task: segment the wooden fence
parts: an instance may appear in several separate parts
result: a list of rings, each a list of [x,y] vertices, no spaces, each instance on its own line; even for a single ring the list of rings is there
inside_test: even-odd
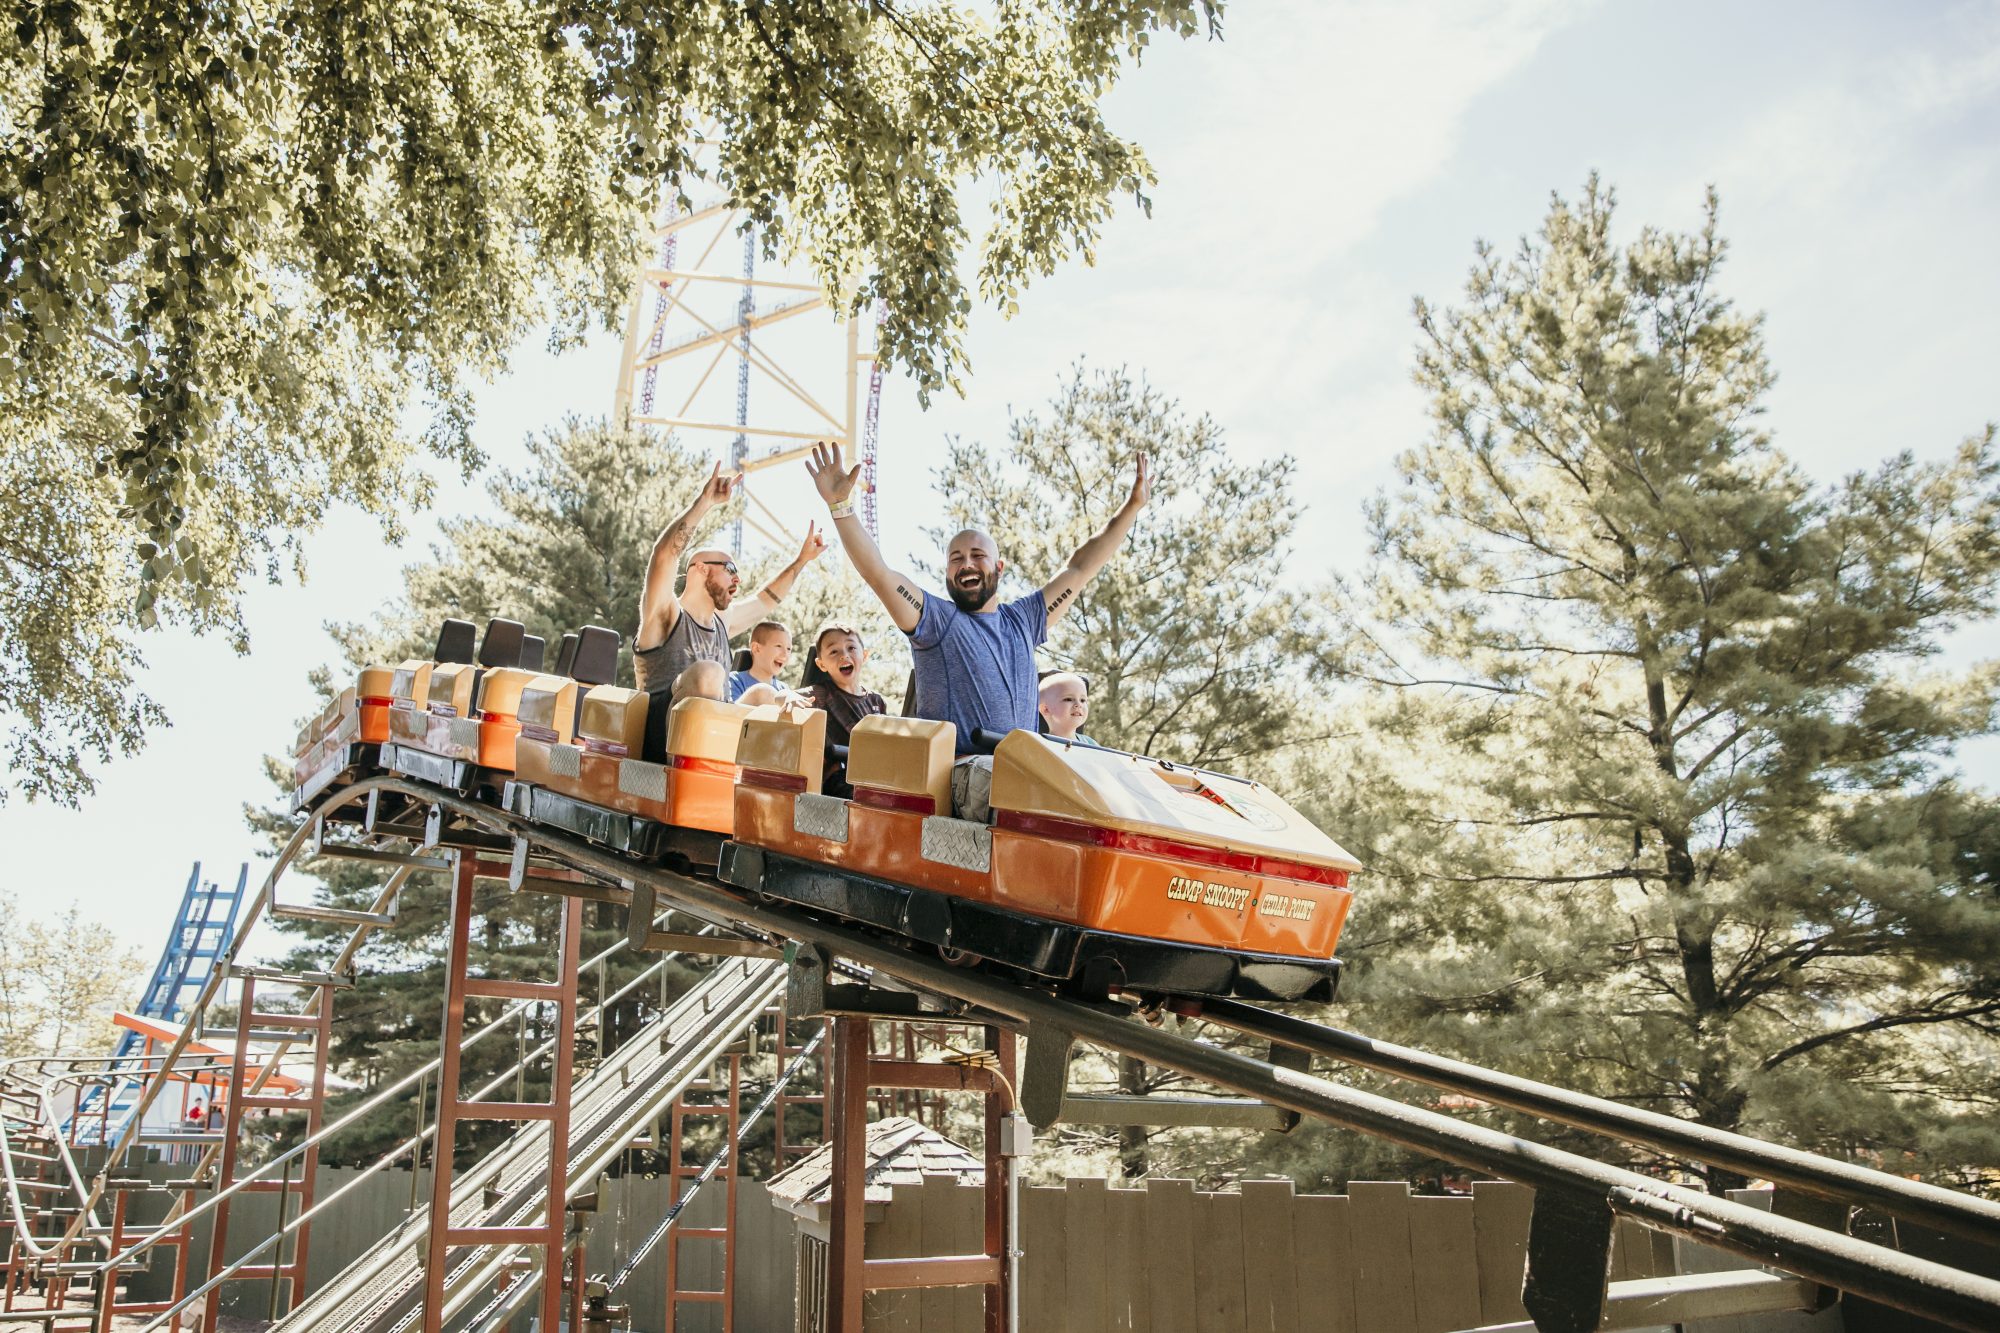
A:
[[[1111,1188],[1097,1179],[1022,1190],[1022,1330],[1042,1333],[1448,1333],[1525,1318],[1518,1296],[1533,1191],[1504,1182],[1480,1182],[1471,1197],[1413,1196],[1402,1182],[1352,1184],[1346,1196],[1297,1194],[1289,1181],[1247,1181],[1238,1193],[1200,1193],[1186,1181],[1156,1180],[1141,1188]],[[753,1181],[739,1183],[735,1328],[756,1333],[786,1333],[794,1326],[798,1225]],[[870,1205],[870,1257],[978,1252],[983,1240],[981,1190],[941,1175],[896,1191],[889,1205]],[[311,1284],[315,1291],[374,1241],[405,1226],[413,1181],[394,1170],[362,1183],[312,1235]],[[628,1177],[602,1181],[590,1228],[589,1269],[601,1274],[616,1269],[664,1213],[667,1181]],[[869,1333],[975,1333],[983,1326],[977,1289],[872,1293],[867,1302]],[[1688,1246],[1622,1222],[1613,1242],[1613,1280],[1740,1266],[1740,1260]],[[665,1330],[663,1255],[656,1251],[614,1299],[631,1306],[636,1333]],[[1838,1310],[1819,1317],[1769,1316],[1696,1325],[1700,1333],[1774,1333],[1778,1330],[1840,1328]],[[231,1228],[231,1254],[240,1253],[275,1222],[275,1197],[255,1194],[239,1200]],[[692,1240],[682,1249],[684,1287],[720,1286],[719,1244]],[[248,1282],[227,1287],[224,1310],[254,1319],[269,1316],[269,1282]],[[718,1181],[688,1210],[691,1227],[719,1224],[724,1193]],[[686,1306],[676,1333],[708,1333],[722,1326],[716,1307]],[[134,1283],[135,1295],[156,1293],[169,1276],[166,1261]],[[322,1197],[353,1177],[331,1169],[319,1178]],[[1734,1195],[1754,1205],[1769,1194]],[[428,1197],[420,1174],[416,1198]]]
[[[1296,1194],[1289,1180],[1245,1182],[1240,1193],[1199,1193],[1188,1181],[1156,1180],[1141,1188],[1110,1188],[1101,1180],[1075,1180],[1062,1187],[1026,1188],[1022,1202],[1022,1327],[1042,1333],[1445,1333],[1526,1318],[1518,1298],[1533,1190],[1501,1182],[1479,1183],[1472,1197],[1413,1197],[1406,1183],[1355,1182],[1344,1196]],[[980,1191],[939,1176],[914,1189],[900,1188],[869,1239],[870,1257],[977,1251],[980,1240]],[[981,1324],[975,1291],[871,1294],[869,1328],[887,1333],[976,1333]],[[1614,1246],[1614,1280],[1672,1273],[1672,1248],[1635,1224],[1621,1224]]]

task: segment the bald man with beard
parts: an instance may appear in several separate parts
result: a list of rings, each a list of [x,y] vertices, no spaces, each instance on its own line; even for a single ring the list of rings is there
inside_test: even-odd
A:
[[[720,548],[700,548],[689,555],[683,585],[676,590],[676,575],[681,556],[704,517],[716,506],[727,502],[741,484],[741,474],[723,477],[718,462],[692,505],[662,531],[653,549],[642,592],[639,626],[634,639],[634,665],[638,688],[654,697],[648,709],[648,753],[662,748],[670,695],[681,675],[697,662],[713,662],[727,672],[730,640],[765,619],[791,589],[799,573],[826,549],[826,539],[810,524],[797,557],[752,597],[738,602],[740,579],[733,556]]]
[[[972,750],[972,731],[1036,730],[1039,695],[1034,649],[1047,639],[1049,628],[1074,605],[1083,587],[1105,567],[1124,542],[1150,494],[1150,470],[1144,455],[1138,457],[1134,484],[1125,503],[1104,529],[1078,549],[1063,570],[1042,588],[1012,602],[996,602],[998,583],[1007,566],[991,536],[978,528],[960,531],[945,549],[946,596],[922,590],[910,576],[888,567],[853,507],[861,467],[844,469],[841,446],[824,442],[817,445],[807,468],[829,511],[850,561],[912,643],[916,692],[914,715],[954,723],[960,755]]]

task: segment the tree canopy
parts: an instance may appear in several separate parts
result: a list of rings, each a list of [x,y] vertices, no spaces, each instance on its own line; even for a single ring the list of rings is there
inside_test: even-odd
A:
[[[74,904],[52,919],[39,919],[24,912],[13,894],[0,890],[0,1060],[18,1057],[109,1054],[119,1029],[110,1021],[113,1009],[132,1002],[142,979],[141,960],[102,923],[85,919]]]
[[[1432,403],[1432,436],[1400,458],[1402,485],[1370,507],[1375,563],[1339,609],[1358,628],[1330,663],[1373,691],[1332,783],[1370,869],[1348,950],[1362,966],[1348,995],[1391,1032],[1696,1119],[1965,1179],[2000,1163],[1989,1111],[2000,1024],[2000,922],[1995,799],[1963,783],[1949,764],[1955,745],[1993,730],[2000,668],[1945,652],[1949,632],[1991,614],[2000,584],[2000,468],[1989,429],[1937,463],[1902,455],[1831,485],[1814,484],[1759,427],[1771,375],[1759,322],[1725,298],[1715,198],[1694,235],[1645,228],[1627,245],[1613,240],[1614,198],[1594,180],[1508,257],[1482,246],[1461,306],[1419,305],[1418,379]]]
[[[1290,490],[1294,463],[1247,464],[1231,458],[1220,426],[1207,416],[1191,416],[1170,398],[1122,369],[1090,372],[1079,364],[1045,411],[1015,415],[1004,445],[954,441],[936,475],[948,525],[929,530],[940,545],[962,526],[990,528],[1012,573],[1034,588],[1051,579],[1118,509],[1130,489],[1137,454],[1145,453],[1155,467],[1151,499],[1120,553],[1086,588],[1078,604],[1056,627],[1046,653],[1054,664],[1087,675],[1093,688],[1086,732],[1103,744],[1190,763],[1257,766],[1315,734],[1303,705],[1305,667],[1318,645],[1311,608],[1287,593],[1280,576],[1300,510]]]
[[[987,10],[949,4],[527,0],[365,7],[311,0],[192,6],[125,0],[36,0],[0,29],[0,522],[1,700],[17,765],[45,774],[21,789],[69,801],[88,790],[87,759],[137,747],[158,709],[129,695],[135,631],[163,619],[243,637],[236,592],[252,576],[279,578],[330,505],[348,502],[379,518],[390,536],[429,493],[425,456],[471,468],[468,383],[503,368],[509,347],[545,320],[564,338],[619,311],[631,286],[639,239],[678,181],[684,202],[713,190],[754,217],[769,252],[798,254],[852,311],[883,303],[882,354],[928,389],[956,381],[972,296],[1011,310],[1027,282],[1073,254],[1088,258],[1117,195],[1142,196],[1153,175],[1141,150],[1106,126],[1098,103],[1153,34],[1217,31],[1218,0],[1147,0],[1111,6],[1037,0]],[[976,243],[959,198],[972,181],[992,194],[992,216]]]
[[[514,617],[553,646],[565,630],[596,623],[623,636],[617,679],[629,682],[641,590],[656,537],[699,491],[711,465],[674,438],[574,419],[527,440],[528,466],[498,471],[488,482],[489,513],[448,521],[431,557],[405,567],[402,590],[367,621],[330,626],[341,660],[314,678],[322,702],[362,666],[430,655],[441,620]],[[403,889],[395,928],[371,936],[357,960],[355,987],[343,993],[333,1057],[373,1088],[434,1058],[444,977],[447,889],[438,876],[418,874]],[[774,616],[796,631],[795,662],[818,623],[834,617],[859,623],[880,658],[869,667],[869,683],[896,690],[909,658],[900,636],[883,624],[876,602],[841,560],[821,558],[804,572]],[[475,966],[491,975],[535,975],[543,968],[561,907],[547,895],[496,895],[482,906],[483,929],[469,941]],[[366,909],[379,893],[385,875],[365,865],[337,860],[308,868],[323,903]],[[366,1161],[407,1134],[406,1109],[366,1116],[329,1148],[329,1161]],[[345,941],[347,926],[289,919],[278,923],[296,940],[285,964],[300,968],[324,967]],[[597,906],[587,910],[584,957],[612,944],[625,928],[622,916]],[[651,1012],[659,992],[650,985],[612,1013],[608,1040],[630,1032]],[[249,810],[251,826],[276,847],[297,827],[286,805]],[[614,990],[654,959],[625,953],[608,960],[602,975]],[[776,550],[744,568],[742,585],[747,597],[792,553]],[[493,1042],[466,1056],[489,1078],[512,1056]],[[696,544],[712,539],[735,512],[729,506],[712,513]],[[688,984],[695,970],[674,964],[666,993]],[[275,786],[288,787],[289,770],[273,760],[269,768]],[[500,1131],[489,1125],[468,1142],[472,1149],[492,1141]]]

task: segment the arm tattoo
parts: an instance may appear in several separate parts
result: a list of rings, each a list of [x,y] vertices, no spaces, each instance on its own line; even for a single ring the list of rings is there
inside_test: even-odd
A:
[[[915,594],[905,585],[899,582],[895,589],[897,595],[914,609],[921,610],[921,604]]]
[[[1052,612],[1062,607],[1071,597],[1075,590],[1071,588],[1065,588],[1049,606],[1048,610]]]

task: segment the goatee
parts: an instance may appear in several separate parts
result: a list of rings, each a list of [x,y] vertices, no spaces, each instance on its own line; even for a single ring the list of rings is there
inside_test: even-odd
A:
[[[948,586],[948,594],[959,610],[976,614],[993,599],[997,590],[997,577],[981,579],[968,588],[955,579]]]

